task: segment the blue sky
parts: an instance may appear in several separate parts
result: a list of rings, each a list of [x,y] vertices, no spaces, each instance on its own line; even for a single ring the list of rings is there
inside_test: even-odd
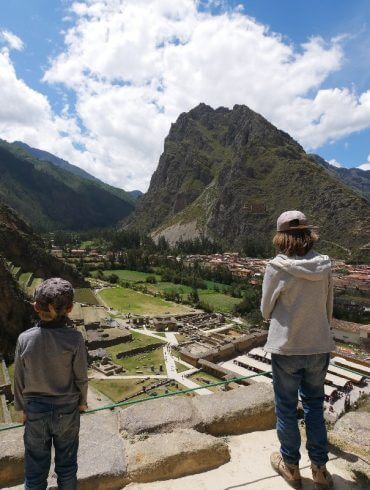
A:
[[[349,1],[345,0],[248,0],[240,1],[204,0],[197,2],[190,0],[111,0],[105,3],[99,0],[74,2],[67,0],[0,0],[0,97],[10,105],[0,110],[0,138],[24,141],[52,152],[86,169],[109,183],[130,189],[137,187],[145,190],[163,147],[163,140],[171,124],[180,113],[203,101],[213,106],[245,103],[296,138],[308,151],[318,153],[328,160],[349,167],[364,165],[370,169],[370,115],[370,2],[366,0]]]

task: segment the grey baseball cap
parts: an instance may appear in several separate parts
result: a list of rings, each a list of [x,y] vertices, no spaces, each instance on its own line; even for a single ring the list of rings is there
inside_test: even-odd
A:
[[[277,221],[277,231],[280,232],[292,230],[307,229],[316,229],[317,227],[312,225],[308,223],[307,217],[301,212],[296,210],[293,210],[284,212],[280,215]]]
[[[58,312],[63,308],[67,308],[73,304],[74,294],[74,290],[71,284],[67,281],[61,278],[51,278],[42,282],[36,289],[34,293],[34,300],[42,311],[48,311],[48,305],[52,304]]]

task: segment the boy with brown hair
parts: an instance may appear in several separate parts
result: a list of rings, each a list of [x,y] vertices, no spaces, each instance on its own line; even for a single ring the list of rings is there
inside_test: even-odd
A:
[[[15,409],[23,412],[23,418],[25,425],[24,441],[25,447],[25,489],[46,490],[51,460],[51,446],[55,447],[55,470],[57,474],[58,488],[65,490],[75,490],[77,486],[77,456],[79,440],[80,412],[87,409],[87,389],[88,385],[86,348],[81,334],[69,326],[68,314],[73,308],[74,291],[71,284],[60,278],[53,278],[44,281],[34,292],[34,307],[40,318],[36,326],[24,332],[19,336],[16,349],[14,383]]]

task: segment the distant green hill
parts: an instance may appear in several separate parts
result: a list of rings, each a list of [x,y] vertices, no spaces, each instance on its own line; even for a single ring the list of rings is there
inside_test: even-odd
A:
[[[121,189],[112,187],[98,180],[84,178],[59,167],[52,163],[37,159],[24,149],[16,145],[0,140],[0,202],[8,205],[18,212],[21,217],[39,231],[47,231],[59,229],[74,230],[82,230],[112,226],[129,215],[134,209],[134,198]]]
[[[124,227],[149,231],[154,238],[163,236],[172,243],[201,236],[206,236],[232,247],[241,247],[246,240],[270,241],[275,228],[276,220],[280,213],[289,209],[299,209],[306,213],[313,222],[320,226],[320,234],[323,239],[353,249],[370,242],[370,205],[366,199],[333,176],[286,133],[278,129],[261,116],[245,106],[237,105],[231,110],[222,107],[215,110],[203,103],[189,112],[181,114],[176,122],[172,125],[156,170],[153,174],[148,192],[139,199],[135,212],[126,220]]]
[[[320,164],[326,169],[328,173],[342,182],[351,188],[364,197],[370,202],[370,170],[363,170],[359,168],[353,168],[335,167],[326,161],[318,155],[313,154],[311,156],[316,162]]]

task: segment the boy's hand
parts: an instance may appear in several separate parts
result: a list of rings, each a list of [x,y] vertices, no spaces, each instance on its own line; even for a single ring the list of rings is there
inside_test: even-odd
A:
[[[23,425],[26,423],[27,419],[27,413],[23,411],[22,418]]]
[[[79,405],[79,409],[80,413],[81,413],[87,410],[88,406],[87,408],[87,405]]]

